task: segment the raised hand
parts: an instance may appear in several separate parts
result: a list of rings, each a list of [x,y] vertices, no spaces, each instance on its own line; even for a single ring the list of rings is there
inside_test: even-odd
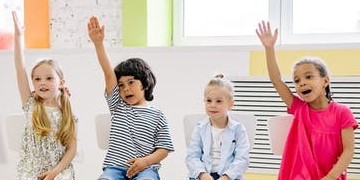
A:
[[[265,48],[269,48],[273,47],[277,39],[278,33],[278,29],[275,29],[274,34],[272,34],[270,24],[269,22],[265,23],[263,20],[262,22],[258,24],[258,29],[256,29],[256,33]]]
[[[15,35],[19,35],[23,34],[23,29],[20,24],[18,20],[18,18],[16,12],[17,11],[12,11],[13,20],[14,26],[14,31]]]
[[[100,22],[99,24],[98,18],[93,16],[94,17],[91,17],[88,23],[88,33],[90,38],[93,42],[94,44],[101,43],[102,43],[105,35],[105,29],[104,25],[100,27]]]

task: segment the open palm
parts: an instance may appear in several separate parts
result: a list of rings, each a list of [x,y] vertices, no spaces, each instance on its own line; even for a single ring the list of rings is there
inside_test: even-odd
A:
[[[94,43],[98,43],[103,41],[105,34],[105,28],[104,26],[100,27],[100,24],[97,18],[95,17],[91,17],[89,22],[88,23],[88,33],[90,38]]]
[[[278,29],[275,29],[274,34],[272,34],[270,24],[269,22],[265,23],[263,20],[262,22],[258,24],[258,29],[256,29],[257,36],[258,36],[262,43],[265,48],[272,47],[273,47],[277,39],[278,33]]]

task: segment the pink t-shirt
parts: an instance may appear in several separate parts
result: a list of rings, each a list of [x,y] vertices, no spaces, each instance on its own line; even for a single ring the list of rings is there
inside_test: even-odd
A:
[[[294,120],[289,132],[283,155],[278,180],[318,180],[327,175],[342,153],[343,149],[341,133],[342,129],[350,127],[357,129],[358,125],[349,107],[333,101],[323,110],[313,110],[307,103],[296,96],[294,96],[292,105],[288,110],[289,113],[294,115]],[[345,180],[346,176],[345,172],[337,179],[341,180]]]

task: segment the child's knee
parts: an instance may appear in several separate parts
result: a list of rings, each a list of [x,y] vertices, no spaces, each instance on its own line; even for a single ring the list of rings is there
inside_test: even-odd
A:
[[[159,173],[158,175],[158,170],[154,168],[150,167],[141,172],[139,172],[133,180],[160,180]]]

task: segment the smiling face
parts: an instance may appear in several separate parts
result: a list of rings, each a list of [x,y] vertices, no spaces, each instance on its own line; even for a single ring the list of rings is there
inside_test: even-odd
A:
[[[222,120],[226,121],[227,117],[227,112],[233,107],[234,103],[230,93],[226,88],[215,85],[211,85],[206,87],[205,91],[204,96],[205,109],[207,114],[210,118],[212,120],[216,121],[216,120],[220,121]]]
[[[130,105],[139,106],[144,106],[146,105],[146,101],[144,95],[144,90],[141,81],[134,78],[134,76],[120,76],[122,77],[118,80],[119,92],[120,90],[120,95],[125,102]]]
[[[63,86],[64,80],[61,79],[55,70],[51,65],[46,63],[43,63],[34,68],[32,75],[32,80],[35,91],[36,94],[40,96],[43,100],[44,104],[52,105],[56,105],[56,100],[59,94],[60,94],[60,90],[59,89]]]
[[[327,104],[328,100],[326,97],[325,87],[329,85],[329,80],[328,76],[321,77],[320,72],[313,63],[304,63],[296,66],[294,72],[294,78],[295,88],[297,93],[302,99],[311,104],[321,104],[325,102],[326,102]]]

